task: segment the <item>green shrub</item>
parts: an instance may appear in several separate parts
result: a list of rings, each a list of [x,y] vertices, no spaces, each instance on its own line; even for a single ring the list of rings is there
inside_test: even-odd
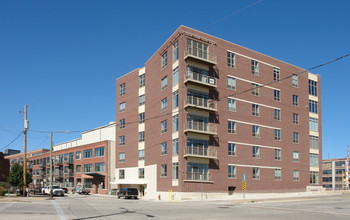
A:
[[[0,187],[0,196],[4,196],[6,192],[6,188],[1,186]]]

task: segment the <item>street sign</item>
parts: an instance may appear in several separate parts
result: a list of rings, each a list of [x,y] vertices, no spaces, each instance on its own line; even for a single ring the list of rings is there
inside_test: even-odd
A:
[[[242,183],[242,187],[243,191],[246,191],[246,182],[244,180]]]
[[[242,181],[246,181],[247,180],[247,176],[248,175],[244,174],[242,176]]]

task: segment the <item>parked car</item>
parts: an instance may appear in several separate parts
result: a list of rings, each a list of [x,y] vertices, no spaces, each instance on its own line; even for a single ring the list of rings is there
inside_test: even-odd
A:
[[[58,186],[54,185],[53,187],[52,185],[53,195],[56,196],[64,196],[64,191]],[[49,185],[46,189],[45,187],[45,194],[50,194],[50,191],[51,189]]]
[[[138,190],[135,188],[123,188],[125,189],[121,189],[118,193],[118,198],[124,197],[124,199],[131,198],[139,199],[138,198]]]
[[[65,192],[63,193],[68,193],[68,189],[64,187],[60,188]]]
[[[45,189],[48,187],[42,187],[41,189],[41,193],[44,194],[45,194]]]
[[[74,194],[75,193],[88,195],[90,192],[90,190],[85,188],[82,186],[77,186],[75,187],[70,191]]]

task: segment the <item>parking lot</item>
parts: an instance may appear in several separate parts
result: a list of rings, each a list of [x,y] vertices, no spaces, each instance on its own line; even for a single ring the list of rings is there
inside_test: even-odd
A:
[[[0,198],[0,219],[78,219],[305,219],[350,219],[350,194],[338,194],[321,195],[306,197],[263,200],[237,200],[203,201],[168,201],[123,199],[119,199],[113,196],[106,196],[69,194],[63,197],[57,197],[53,200],[48,200],[48,196],[40,196],[24,198]]]

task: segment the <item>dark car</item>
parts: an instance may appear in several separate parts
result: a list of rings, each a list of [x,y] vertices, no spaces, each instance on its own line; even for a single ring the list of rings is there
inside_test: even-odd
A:
[[[118,198],[123,197],[124,197],[124,199],[130,198],[134,198],[137,199],[138,197],[138,190],[135,188],[123,188],[125,189],[121,189],[118,193]]]

